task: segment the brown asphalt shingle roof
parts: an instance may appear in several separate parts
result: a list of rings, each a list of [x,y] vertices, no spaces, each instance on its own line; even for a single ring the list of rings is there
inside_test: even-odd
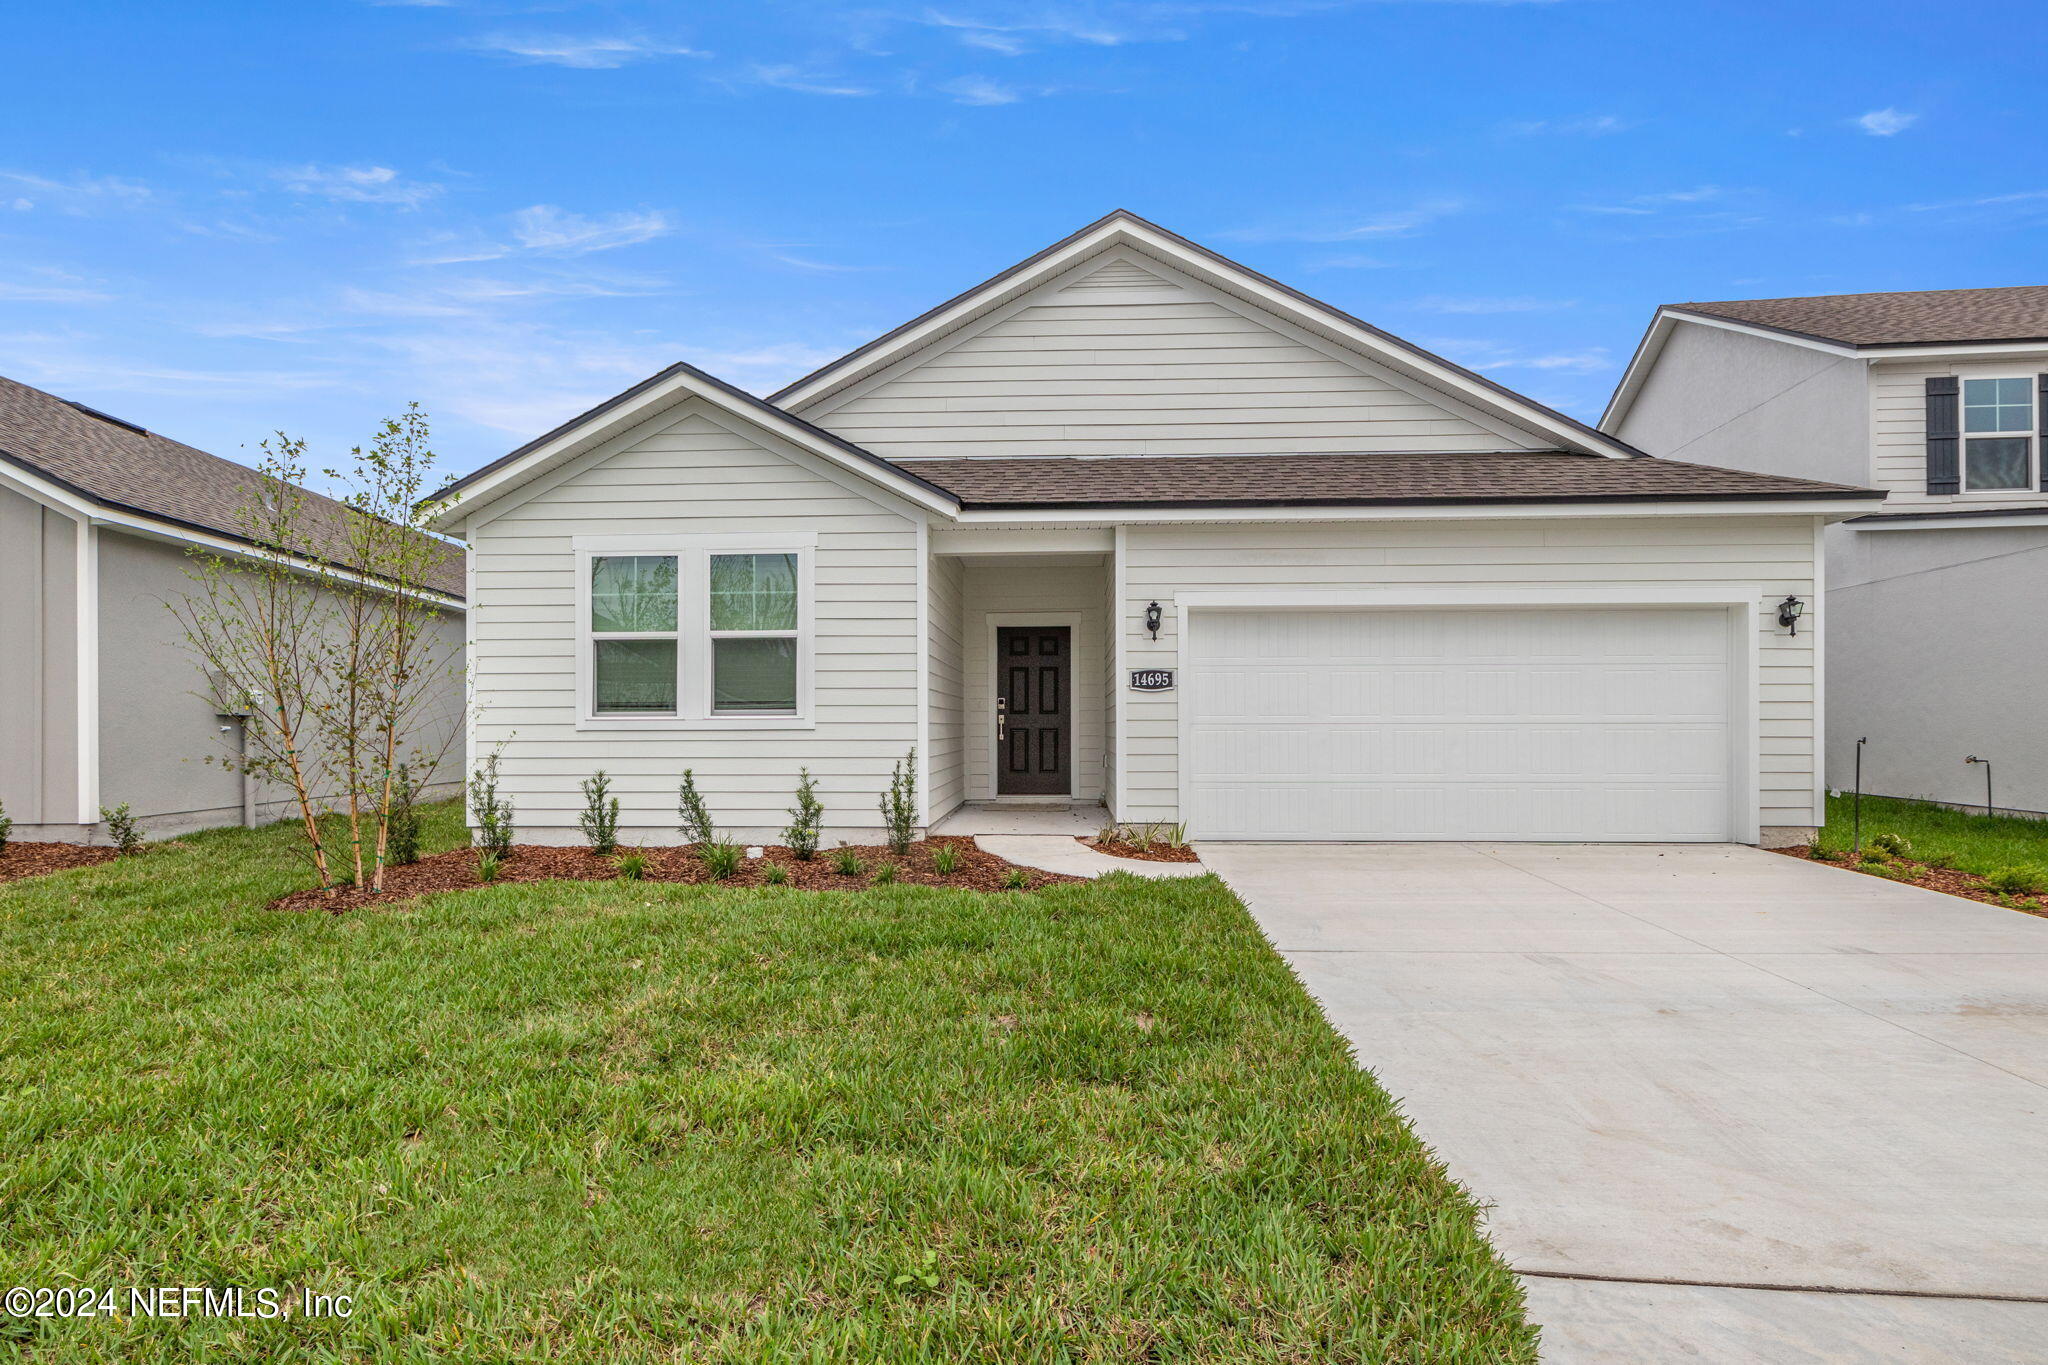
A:
[[[136,430],[85,412],[51,394],[0,376],[0,457],[40,474],[98,503],[238,540],[245,540],[236,515],[264,485],[254,470],[154,433]],[[297,549],[335,561],[346,542],[340,526],[350,513],[340,502],[309,491],[307,510],[313,542]],[[459,598],[464,590],[463,550],[451,544],[438,564],[430,586]]]
[[[954,494],[966,508],[1158,505],[1245,506],[1617,501],[1854,497],[1882,498],[1875,490],[1649,458],[1621,459],[1564,452],[1343,454],[1157,457],[928,459],[902,461],[903,466]]]
[[[1925,343],[2048,340],[2048,286],[2036,286],[1860,294],[1673,304],[1670,309],[1738,321],[1851,345],[1878,346]]]

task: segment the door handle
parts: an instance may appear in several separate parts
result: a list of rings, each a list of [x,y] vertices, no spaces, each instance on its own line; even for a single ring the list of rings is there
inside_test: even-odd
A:
[[[1005,737],[1006,729],[1007,699],[1001,697],[997,698],[996,734],[999,744]]]

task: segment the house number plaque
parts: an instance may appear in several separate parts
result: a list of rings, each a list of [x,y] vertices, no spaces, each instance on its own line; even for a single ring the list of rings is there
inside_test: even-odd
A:
[[[1129,671],[1129,685],[1132,690],[1150,692],[1156,692],[1173,690],[1175,686],[1175,669],[1139,669]]]

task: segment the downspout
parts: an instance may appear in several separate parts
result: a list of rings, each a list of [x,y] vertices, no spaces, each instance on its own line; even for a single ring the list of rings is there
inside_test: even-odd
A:
[[[249,727],[253,718],[245,715],[239,720],[238,731],[239,767],[240,773],[242,813],[242,827],[246,829],[256,829],[256,779],[249,767]]]

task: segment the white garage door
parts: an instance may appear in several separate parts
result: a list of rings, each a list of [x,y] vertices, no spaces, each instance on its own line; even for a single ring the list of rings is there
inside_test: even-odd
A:
[[[1254,611],[1194,610],[1184,664],[1190,832],[1211,839],[1431,840],[1721,840],[1731,838],[1731,681],[1729,617],[1720,609],[1495,609]]]

